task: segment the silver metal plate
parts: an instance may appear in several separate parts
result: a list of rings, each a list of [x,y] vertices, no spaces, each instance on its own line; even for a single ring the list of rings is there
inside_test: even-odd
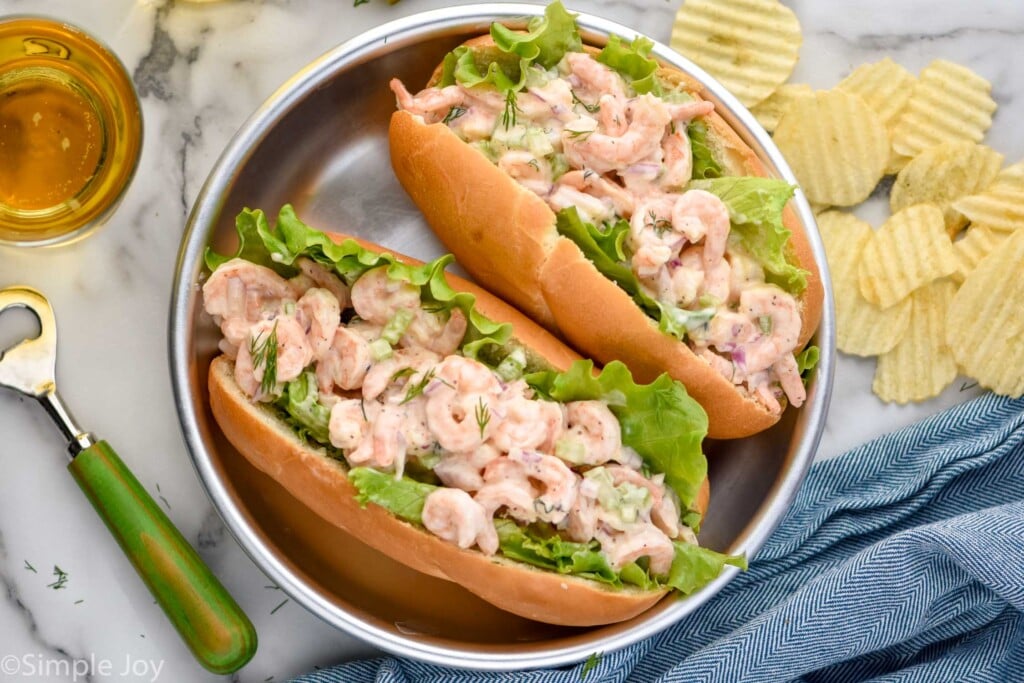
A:
[[[205,247],[234,250],[234,217],[242,207],[262,208],[273,216],[282,204],[292,202],[301,218],[312,225],[358,235],[423,260],[443,253],[440,246],[391,173],[386,130],[395,105],[387,82],[396,75],[412,88],[425,82],[444,54],[467,38],[486,32],[491,22],[541,13],[543,7],[527,5],[477,5],[428,12],[387,24],[342,45],[296,74],[249,119],[224,152],[197,198],[181,248],[170,315],[172,379],[183,432],[197,472],[229,529],[256,563],[296,601],[331,624],[392,653],[453,666],[502,670],[562,665],[625,646],[668,627],[707,601],[736,574],[731,569],[692,597],[671,597],[629,622],[593,629],[563,628],[530,622],[499,611],[454,584],[420,575],[362,545],[314,515],[269,478],[253,468],[223,439],[207,407],[206,372],[216,349],[218,331],[201,311],[198,289]],[[834,321],[824,253],[807,202],[799,192],[794,205],[809,233],[829,298],[816,339],[823,353],[803,409],[788,411],[779,425],[750,439],[708,444],[712,498],[700,541],[711,548],[755,556],[789,505],[814,456],[826,415],[834,360]],[[705,83],[708,97],[777,176],[796,182],[769,138],[740,104],[699,69],[663,45],[655,45],[654,55]],[[582,14],[578,19],[585,41],[600,46],[612,32],[631,40],[637,32],[602,19]]]

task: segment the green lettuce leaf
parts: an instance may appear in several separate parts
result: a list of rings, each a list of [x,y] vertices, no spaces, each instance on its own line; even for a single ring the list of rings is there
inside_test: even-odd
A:
[[[673,541],[675,551],[672,565],[665,585],[680,591],[684,595],[691,594],[716,578],[727,564],[744,570],[748,569],[745,556],[725,555],[712,550],[688,543]]]
[[[300,435],[325,445],[330,445],[329,430],[330,410],[319,402],[319,393],[314,373],[307,371],[287,384],[282,395],[275,403],[293,419],[293,423]]]
[[[705,123],[697,119],[690,123],[687,130],[690,141],[692,153],[692,179],[703,179],[720,178],[723,172],[721,167],[715,158],[707,141],[707,128]]]
[[[638,385],[625,365],[618,361],[611,362],[597,375],[593,375],[593,361],[577,361],[566,371],[561,373],[552,371],[532,373],[525,378],[529,385],[542,395],[561,402],[584,400],[605,400],[621,424],[623,443],[636,451],[651,470],[664,473],[666,482],[677,494],[685,507],[692,510],[698,492],[707,474],[707,462],[700,446],[707,431],[707,416],[702,407],[688,395],[683,384],[664,374],[650,384]]]
[[[555,534],[543,536],[532,529],[521,527],[511,520],[505,519],[496,519],[494,523],[499,537],[499,546],[503,555],[509,558],[563,574],[570,574],[620,587],[621,583],[618,573],[611,567],[598,542],[580,543],[565,540]]]
[[[458,308],[466,315],[469,325],[461,347],[465,356],[474,357],[484,347],[490,345],[504,346],[512,336],[512,325],[495,323],[475,309],[475,295],[456,291],[447,284],[444,269],[455,257],[447,255],[419,266],[401,263],[391,254],[367,250],[351,239],[336,243],[325,233],[307,225],[299,219],[291,205],[281,207],[276,225],[271,228],[263,211],[244,209],[235,220],[240,244],[234,255],[220,255],[208,249],[204,258],[211,271],[226,261],[239,257],[272,268],[285,277],[293,277],[299,270],[293,264],[298,257],[307,257],[332,270],[350,285],[370,269],[385,266],[389,279],[407,281],[421,288],[421,299],[430,310],[447,311]]]
[[[649,93],[660,94],[661,86],[656,77],[658,62],[649,56],[654,44],[651,40],[640,35],[629,44],[625,44],[619,36],[613,34],[596,58],[600,62],[615,70],[626,78],[631,84],[637,94]]]
[[[554,67],[568,51],[577,52],[583,48],[574,15],[567,12],[560,0],[547,5],[543,17],[535,17],[530,20],[525,33],[514,31],[497,22],[491,25],[490,34],[495,44],[504,52],[515,54],[527,61],[527,65],[537,64],[546,69]]]
[[[439,487],[429,484],[418,482],[405,477],[396,479],[394,475],[365,467],[357,467],[349,470],[348,477],[357,490],[357,501],[363,506],[371,502],[384,508],[399,518],[411,523],[422,525],[422,510],[427,496]]]
[[[744,176],[740,177],[726,177],[692,181],[688,187],[708,191],[720,198],[729,209],[732,228],[730,239],[737,240],[744,250],[764,266],[767,279],[793,294],[797,295],[805,289],[808,272],[787,261],[790,232],[783,224],[782,217],[784,207],[793,194],[795,188],[784,181],[770,178]]]
[[[481,57],[486,53],[464,46],[460,46],[445,56],[439,86],[444,87],[457,83],[469,87],[488,85],[495,87],[499,92],[517,92],[524,87],[529,63],[526,59],[514,60],[496,59],[482,63]]]

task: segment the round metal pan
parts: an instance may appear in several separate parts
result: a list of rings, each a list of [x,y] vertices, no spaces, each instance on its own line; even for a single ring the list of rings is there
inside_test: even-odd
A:
[[[309,224],[352,233],[425,260],[443,251],[393,176],[388,159],[387,125],[395,104],[387,82],[395,75],[411,86],[423,83],[446,52],[470,37],[486,32],[492,20],[515,21],[544,11],[539,5],[491,4],[432,11],[395,21],[346,42],[301,70],[256,111],[224,151],[196,200],[181,247],[170,313],[170,354],[173,385],[183,433],[197,473],[228,528],[257,565],[297,602],[327,622],[392,653],[457,667],[502,670],[562,665],[622,647],[660,631],[688,615],[722,588],[736,573],[731,568],[700,592],[685,598],[671,596],[632,621],[598,628],[563,628],[528,621],[497,610],[457,585],[419,574],[362,545],[323,521],[245,460],[223,438],[207,407],[206,373],[220,334],[202,310],[198,292],[203,252],[209,244],[223,251],[235,248],[234,217],[243,207],[262,208],[272,215],[288,201]],[[703,545],[753,558],[787,509],[814,455],[827,411],[834,359],[834,316],[829,302],[815,341],[823,351],[803,408],[789,411],[775,428],[748,439],[708,444],[712,500],[700,538]],[[692,75],[706,86],[708,97],[777,176],[796,183],[781,156],[747,110],[702,71],[663,45],[655,44],[655,57]],[[632,40],[635,30],[583,13],[578,20],[585,42],[601,46],[612,32]],[[831,302],[824,252],[807,202],[798,191],[794,206],[809,233]]]

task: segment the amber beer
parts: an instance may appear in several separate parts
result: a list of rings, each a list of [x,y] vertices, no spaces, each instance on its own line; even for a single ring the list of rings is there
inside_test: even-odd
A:
[[[0,243],[23,245],[54,244],[81,237],[109,217],[134,173],[140,150],[142,126],[138,101],[129,77],[120,61],[100,43],[75,27],[49,19],[34,17],[0,18]]]

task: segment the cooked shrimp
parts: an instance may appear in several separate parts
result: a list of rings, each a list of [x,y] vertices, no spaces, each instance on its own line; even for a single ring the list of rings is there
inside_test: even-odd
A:
[[[283,301],[294,301],[295,297],[289,282],[269,268],[238,258],[225,262],[215,270],[203,286],[204,309],[221,327],[227,341],[233,347],[241,346],[248,331],[249,324],[278,313]]]
[[[665,487],[663,496],[659,502],[651,507],[651,519],[655,526],[663,532],[671,539],[679,538],[684,527],[680,522],[680,504],[676,495],[672,489]]]
[[[543,196],[550,192],[552,185],[552,176],[550,163],[543,158],[539,159],[529,151],[521,150],[511,150],[504,153],[498,160],[498,167],[536,194]]]
[[[543,492],[534,500],[534,506],[540,519],[555,524],[561,523],[568,515],[576,498],[580,479],[564,462],[553,456],[540,453],[535,451],[515,449],[508,455],[509,459],[522,464],[528,477],[539,482],[543,487]]]
[[[426,414],[428,423],[438,442],[444,449],[454,452],[467,451],[477,448],[488,439],[495,426],[496,418],[491,408],[494,398],[481,393],[461,393],[444,385],[434,388],[426,403]]]
[[[460,356],[449,356],[437,366],[436,378],[461,393],[472,394],[476,393],[497,395],[501,388],[500,383],[493,371],[484,364],[474,360]]]
[[[598,100],[598,121],[606,134],[615,137],[622,136],[628,128],[626,98],[604,93]]]
[[[595,100],[603,94],[625,98],[625,82],[619,74],[584,52],[570,52],[564,57],[571,73],[569,81],[578,84],[577,97],[582,100],[590,96]]]
[[[369,343],[365,338],[341,325],[336,331],[330,347],[317,364],[316,373],[318,387],[322,393],[330,393],[336,385],[344,390],[353,390],[361,387],[368,371],[373,364]]]
[[[399,309],[419,310],[420,306],[420,296],[418,287],[408,282],[390,279],[387,274],[387,266],[383,266],[366,271],[353,285],[351,291],[352,304],[358,316],[375,324],[386,325]]]
[[[453,452],[469,451],[480,446],[497,426],[498,417],[491,407],[500,391],[500,384],[492,371],[482,363],[459,356],[449,356],[436,367],[435,377],[423,392],[428,395],[426,409],[428,424],[443,448]]]
[[[398,379],[396,375],[400,373],[405,375],[404,370],[412,370],[413,374],[408,374],[403,386],[421,381],[424,374],[442,359],[439,355],[426,349],[408,348],[396,349],[391,357],[372,365],[366,373],[362,381],[362,389],[363,397],[370,400],[378,398],[390,385]]]
[[[702,233],[704,240],[703,256],[705,270],[709,271],[715,268],[724,256],[728,236],[731,228],[728,208],[717,196],[703,190],[689,190],[681,195],[673,207],[672,220],[674,226],[689,237],[688,230]],[[698,240],[690,238],[691,243]]]
[[[630,221],[630,245],[633,250],[632,266],[639,278],[651,278],[667,263],[680,253],[680,249],[686,242],[686,236],[675,229],[671,220],[676,197],[666,195],[650,198],[639,204]]]
[[[452,107],[462,103],[466,95],[460,86],[453,85],[442,88],[427,88],[413,96],[399,79],[394,78],[389,82],[389,86],[395,95],[399,108],[416,115],[427,117],[428,121],[432,123],[442,119]]]
[[[336,296],[326,289],[320,288],[310,288],[299,299],[296,305],[296,318],[305,330],[315,357],[319,359],[326,355],[331,347],[336,331],[339,327],[341,307]]]
[[[391,470],[401,473],[406,455],[406,440],[401,428],[405,415],[405,407],[390,404],[381,406],[370,426],[368,433],[364,434],[357,447],[346,454],[351,465],[366,465],[383,470]]]
[[[740,311],[759,323],[760,327],[766,331],[756,340],[747,345],[742,362],[745,372],[752,373],[766,369],[794,350],[799,339],[801,324],[799,307],[794,297],[774,285],[766,284],[751,287],[743,291],[740,296]]]
[[[480,504],[464,491],[450,488],[439,488],[429,494],[424,501],[422,516],[424,526],[435,535],[464,549],[477,545],[482,552],[491,556],[498,550],[498,537],[490,516]]]
[[[680,267],[694,271],[703,271],[703,277],[698,292],[698,297],[705,295],[712,297],[718,301],[724,301],[728,298],[730,283],[730,268],[728,262],[722,258],[714,265],[708,268],[708,260],[704,257],[705,249],[704,244],[699,244],[688,247],[681,252],[678,259]]]
[[[781,387],[785,393],[790,404],[795,407],[801,406],[806,398],[806,391],[795,359],[792,353],[788,353],[779,360],[773,364],[771,368],[778,380]]]
[[[647,490],[651,497],[650,506],[638,512],[643,515],[649,514],[652,521],[670,538],[676,537],[679,532],[679,513],[673,492],[664,485],[664,474],[658,474],[651,478],[644,477],[641,473],[631,468],[619,465],[612,465],[605,468],[610,475],[615,486],[627,483]]]
[[[697,351],[696,355],[704,360],[719,374],[732,383],[737,384],[743,381],[743,375],[737,373],[737,369],[734,363],[720,355],[707,348],[704,348]]]
[[[660,187],[667,191],[676,191],[687,185],[692,178],[693,168],[692,148],[685,126],[678,126],[676,131],[665,137],[662,147],[665,166],[664,172],[659,181]]]
[[[349,288],[338,276],[319,263],[309,258],[301,257],[295,261],[302,273],[311,279],[321,288],[326,289],[334,295],[338,302],[341,309],[349,308],[350,302]]]
[[[376,418],[381,405],[374,402],[367,402],[357,399],[341,399],[336,402],[331,409],[329,424],[329,436],[331,444],[346,451],[357,448],[368,432],[372,420]]]
[[[490,442],[505,453],[516,449],[537,449],[548,443],[552,443],[560,434],[564,417],[560,403],[555,402],[530,399],[522,395],[502,400],[499,408],[502,414],[499,424],[490,434]]]
[[[599,132],[584,134],[572,134],[567,127],[562,136],[563,149],[569,161],[574,167],[591,169],[601,174],[627,167],[643,160],[659,150],[666,127],[671,119],[663,102],[653,95],[645,94],[630,101],[626,108],[629,121],[626,131],[621,136],[614,136]]]
[[[548,205],[556,212],[569,207],[575,207],[583,221],[597,225],[614,216],[614,208],[611,202],[563,184],[555,184],[554,189],[546,198]]]
[[[305,331],[295,318],[290,316],[281,316],[272,320],[263,320],[252,326],[245,344],[239,350],[239,360],[247,356],[251,365],[253,355],[258,355],[260,350],[276,338],[274,369],[277,386],[289,382],[297,377],[313,361],[313,351],[306,338]],[[264,351],[263,362],[252,368],[253,379],[262,383],[270,361],[270,355]],[[236,380],[239,371],[236,363]]]
[[[601,199],[610,201],[616,213],[627,218],[633,214],[635,201],[633,196],[624,188],[613,181],[593,171],[575,170],[564,173],[559,179],[559,184],[566,185]]]
[[[681,260],[677,262],[669,264],[670,280],[670,293],[669,300],[683,307],[687,307],[696,302],[704,290],[705,274],[701,268],[683,264]]]
[[[604,402],[591,400],[566,403],[568,427],[560,442],[574,442],[580,444],[583,449],[581,456],[582,462],[573,464],[599,465],[615,458],[619,453],[622,445],[620,423]]]
[[[492,446],[486,444],[472,451],[445,455],[432,470],[446,486],[461,489],[472,492],[479,490],[484,484],[483,472],[488,465],[500,456],[499,451]]]
[[[706,115],[714,111],[714,104],[708,101],[690,101],[692,102],[674,103],[665,103],[672,121],[680,123],[687,123],[695,118]]]
[[[498,510],[504,508],[511,517],[530,524],[538,519],[535,507],[535,492],[528,482],[521,482],[513,480],[506,480],[485,483],[473,497],[486,511],[491,518]]]
[[[596,535],[601,544],[601,549],[605,554],[614,569],[619,570],[624,566],[644,556],[649,557],[649,568],[652,575],[664,575],[669,572],[674,556],[674,548],[671,541],[663,532],[652,525],[646,525],[639,529],[632,529],[628,532],[609,533],[599,528]]]
[[[432,312],[418,309],[415,314],[405,333],[399,341],[400,346],[426,349],[444,356],[452,355],[458,348],[465,336],[468,326],[467,318],[461,309],[454,308],[449,312]]]
[[[708,326],[706,335],[701,341],[723,352],[731,352],[737,348],[745,346],[762,334],[748,316],[727,310],[720,310],[711,319]]]

